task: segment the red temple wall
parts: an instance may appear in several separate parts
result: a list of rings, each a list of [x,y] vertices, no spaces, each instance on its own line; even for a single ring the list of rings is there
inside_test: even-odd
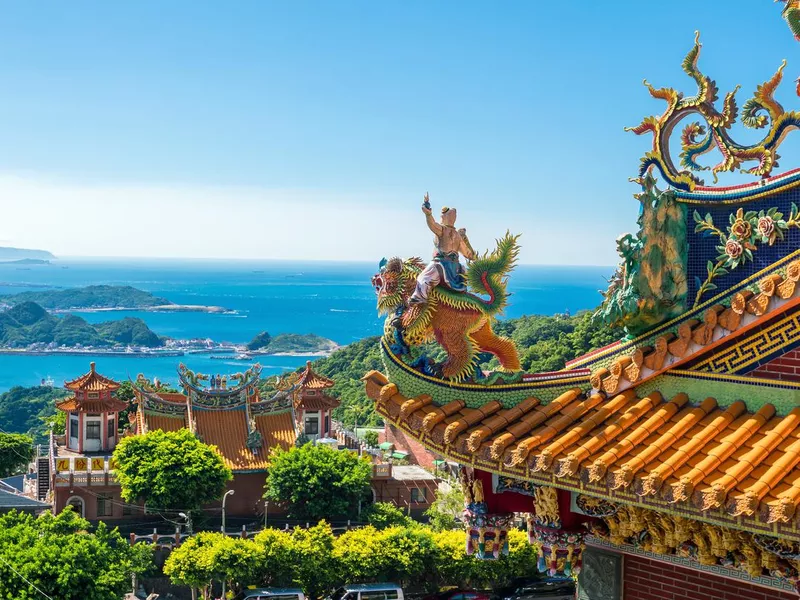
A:
[[[623,600],[798,600],[798,594],[753,585],[745,582],[723,578],[710,573],[688,569],[671,564],[652,560],[632,555],[625,555],[623,569]]]
[[[800,348],[789,351],[782,355],[773,359],[767,363],[760,366],[748,374],[750,376],[785,381],[800,382]]]

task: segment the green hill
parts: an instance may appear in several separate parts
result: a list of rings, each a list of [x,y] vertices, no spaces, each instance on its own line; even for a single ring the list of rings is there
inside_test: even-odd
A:
[[[144,308],[173,304],[168,300],[130,286],[93,285],[87,287],[56,290],[30,291],[0,296],[0,303],[14,305],[29,302],[33,302],[49,310],[116,308]]]
[[[49,344],[53,343],[57,346],[86,346],[105,347],[120,344],[129,344],[153,347],[163,346],[165,341],[149,329],[145,322],[137,318],[129,318],[101,323],[94,325],[75,315],[55,316],[49,313],[41,306],[33,302],[22,302],[0,313],[0,346],[8,348],[23,348],[35,343]]]
[[[624,333],[620,330],[593,323],[590,312],[581,312],[574,316],[528,316],[496,322],[493,327],[498,333],[511,337],[518,346],[523,369],[528,372],[542,372],[563,369],[567,361],[623,338]],[[380,425],[381,419],[374,411],[374,403],[366,397],[361,377],[370,369],[383,370],[379,349],[379,337],[370,337],[348,345],[334,352],[330,356],[316,360],[312,365],[317,372],[336,381],[331,393],[340,399],[341,406],[334,410],[333,416],[351,428],[356,420],[359,425]],[[444,358],[441,349],[433,343],[430,348],[430,353],[437,361]],[[494,366],[492,361],[486,367]]]
[[[329,339],[313,334],[279,334],[273,337],[267,332],[261,332],[246,345],[248,350],[275,354],[284,353],[310,354],[324,352],[330,352],[338,348],[338,344]]]

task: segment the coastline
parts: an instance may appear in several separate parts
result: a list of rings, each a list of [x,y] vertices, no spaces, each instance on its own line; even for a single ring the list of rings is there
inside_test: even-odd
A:
[[[125,311],[134,312],[134,311],[147,312],[196,312],[214,314],[238,314],[239,311],[219,306],[193,305],[182,305],[175,304],[171,305],[160,305],[140,307],[72,307],[64,309],[52,309],[48,311],[57,314],[62,314],[79,312],[90,313]]]

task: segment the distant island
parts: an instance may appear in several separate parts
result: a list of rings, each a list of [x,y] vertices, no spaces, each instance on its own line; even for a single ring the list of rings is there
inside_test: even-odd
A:
[[[165,339],[153,332],[142,319],[128,317],[120,320],[91,324],[77,315],[54,316],[39,304],[32,302],[22,302],[0,313],[0,347],[7,349],[25,349],[31,351],[42,350],[54,350],[60,348],[108,348],[116,346],[133,346],[149,348],[159,348],[165,346]]]
[[[43,259],[27,258],[22,259],[5,261],[0,261],[0,264],[27,265],[47,265],[51,264],[50,260]]]
[[[35,259],[48,260],[57,258],[53,254],[45,250],[16,248],[10,247],[0,247],[0,261],[4,262],[11,261],[18,261],[24,259]]]
[[[339,348],[338,343],[315,334],[279,334],[273,337],[267,332],[261,332],[252,339],[246,346],[249,354],[289,354],[310,356],[315,355],[327,355]]]
[[[194,305],[178,305],[164,298],[130,286],[93,285],[86,287],[54,290],[30,291],[0,296],[0,304],[13,306],[28,302],[33,302],[48,310],[56,312],[65,312],[77,310],[88,311],[137,310],[164,312],[198,312],[221,313],[235,312],[223,307]]]

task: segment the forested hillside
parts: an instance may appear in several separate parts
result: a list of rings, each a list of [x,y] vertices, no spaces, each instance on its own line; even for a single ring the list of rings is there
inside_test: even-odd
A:
[[[528,372],[542,372],[562,369],[567,361],[622,338],[622,330],[593,323],[590,312],[583,312],[573,316],[529,316],[495,322],[495,330],[499,333],[511,337],[519,348],[523,369]],[[381,423],[380,417],[373,411],[373,402],[366,397],[361,379],[366,372],[372,369],[381,370],[383,366],[380,358],[378,337],[371,337],[351,344],[335,352],[331,356],[314,361],[314,369],[336,381],[332,394],[341,399],[341,405],[334,413],[334,417],[343,421],[351,428],[354,423],[376,425]]]

